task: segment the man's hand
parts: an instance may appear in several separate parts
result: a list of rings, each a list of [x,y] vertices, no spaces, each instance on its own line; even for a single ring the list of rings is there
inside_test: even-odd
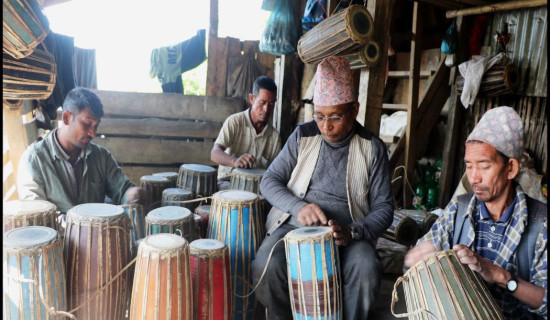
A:
[[[434,244],[430,241],[426,241],[410,249],[405,256],[404,261],[404,265],[407,267],[411,267],[427,255],[438,251]]]
[[[139,187],[131,187],[126,191],[125,195],[126,203],[131,204],[137,204],[135,203],[145,204],[148,198],[148,194],[147,193],[143,188]]]
[[[331,219],[328,223],[329,227],[331,227],[333,237],[335,241],[335,244],[339,246],[347,246],[351,240],[351,235],[350,228],[347,226],[340,226],[336,221]]]
[[[233,161],[233,167],[236,168],[252,168],[256,160],[254,156],[250,154],[244,154],[239,157]]]
[[[327,219],[324,213],[320,207],[316,204],[310,203],[301,208],[297,215],[297,218],[300,223],[305,226],[312,226],[327,225]]]
[[[502,286],[506,284],[506,271],[499,266],[495,265],[488,261],[480,255],[464,245],[458,244],[453,247],[460,262],[464,264],[468,265],[471,270],[479,273],[484,280],[489,283],[496,283]]]

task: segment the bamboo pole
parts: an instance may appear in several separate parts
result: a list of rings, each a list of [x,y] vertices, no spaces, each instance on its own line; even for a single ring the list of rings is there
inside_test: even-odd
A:
[[[510,10],[526,8],[542,6],[547,4],[547,0],[528,0],[524,1],[513,1],[497,3],[489,5],[471,8],[456,10],[447,11],[445,17],[449,19],[454,18],[461,16],[474,15],[493,12]]]

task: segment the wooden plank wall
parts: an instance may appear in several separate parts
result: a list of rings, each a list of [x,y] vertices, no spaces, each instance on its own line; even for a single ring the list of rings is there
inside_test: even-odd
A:
[[[243,110],[243,104],[236,99],[221,97],[197,96],[163,93],[144,93],[92,90],[98,95],[103,104],[105,113],[98,130],[94,143],[102,145],[109,149],[127,176],[135,183],[139,183],[141,176],[158,172],[169,171],[177,172],[181,164],[192,163],[214,165],[210,158],[210,151],[224,121],[229,115]]]
[[[259,51],[259,41],[241,41],[235,38],[227,38],[209,37],[208,65],[206,91],[206,95],[211,96],[224,97],[227,91],[226,88],[228,69],[228,59],[240,55],[249,55],[255,57],[258,62],[266,71],[267,76],[274,78],[274,67],[275,56],[270,54]]]

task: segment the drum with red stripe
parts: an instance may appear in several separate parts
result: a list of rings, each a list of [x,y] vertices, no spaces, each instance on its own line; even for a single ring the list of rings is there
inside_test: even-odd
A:
[[[229,253],[228,248],[220,241],[212,239],[199,239],[190,243],[190,259],[194,307],[196,319],[204,319],[227,320],[231,319],[231,283]]]

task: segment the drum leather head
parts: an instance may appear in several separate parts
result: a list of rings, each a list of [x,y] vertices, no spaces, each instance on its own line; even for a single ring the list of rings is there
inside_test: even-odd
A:
[[[180,168],[185,169],[192,171],[207,172],[212,172],[216,171],[216,169],[212,167],[204,165],[198,164],[182,164]]]
[[[24,248],[26,249],[41,246],[50,243],[58,238],[58,232],[52,228],[40,226],[28,226],[26,227],[16,228],[5,233],[4,238],[4,242],[3,247],[6,249]]]
[[[113,218],[124,214],[124,210],[122,207],[114,205],[103,203],[87,203],[85,204],[77,205],[69,210],[68,213],[76,215],[82,217],[98,217]]]
[[[167,194],[174,195],[193,195],[193,192],[189,190],[180,188],[168,188],[163,190],[163,194],[169,195]]]
[[[183,237],[172,234],[166,233],[159,233],[148,236],[141,241],[140,246],[149,251],[157,251],[161,252],[164,251],[168,251],[185,248],[188,244],[187,240]]]
[[[251,192],[239,190],[224,190],[218,192],[214,194],[214,198],[215,198],[228,201],[252,201],[259,198],[258,197],[257,195]]]
[[[254,176],[263,176],[263,175],[266,171],[265,169],[261,169],[255,168],[251,169],[235,168],[232,172],[236,174],[240,174]]]
[[[199,213],[208,214],[210,213],[211,207],[210,205],[201,205],[195,209],[195,213]]]
[[[179,220],[187,218],[191,216],[191,211],[185,207],[173,206],[166,206],[155,209],[151,211],[147,214],[146,219],[173,220]]]
[[[320,226],[318,227],[302,227],[291,231],[284,237],[287,238],[292,238],[297,240],[311,238],[320,236],[331,232],[331,228],[329,227]]]
[[[164,182],[167,183],[171,180],[169,180],[165,177],[161,176],[149,175],[145,175],[147,176],[142,176],[140,180],[142,183],[145,182],[153,182],[160,183]]]
[[[53,211],[57,210],[57,207],[53,203],[43,200],[14,200],[12,201],[4,202],[3,207],[3,215],[7,216],[12,215],[21,215],[35,213],[39,213]]]
[[[226,246],[225,245],[224,243],[218,240],[212,239],[199,239],[192,242],[191,241],[190,248],[191,250],[195,249],[210,250],[217,250],[222,249]]]

